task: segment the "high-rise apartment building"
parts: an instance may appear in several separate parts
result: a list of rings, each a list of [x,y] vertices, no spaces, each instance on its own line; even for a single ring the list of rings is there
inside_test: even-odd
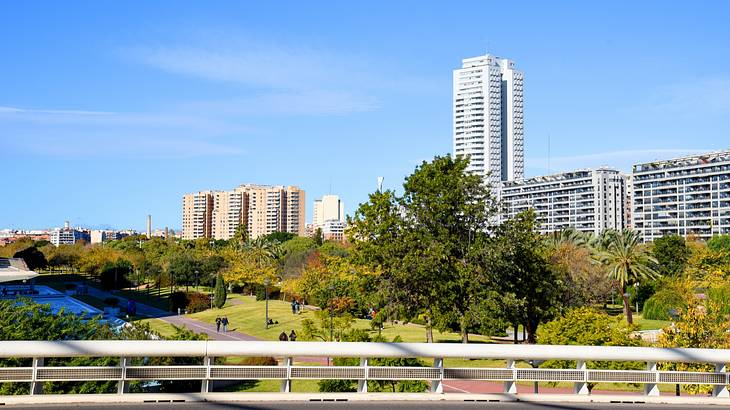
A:
[[[344,223],[345,221],[344,202],[336,195],[327,194],[320,199],[316,199],[314,202],[313,221],[315,228],[321,228],[326,221],[332,220]]]
[[[183,199],[183,239],[195,239],[203,237],[219,239],[231,239],[240,224],[245,224],[249,238],[255,238],[277,231],[288,232],[303,236],[305,228],[305,192],[294,186],[273,186],[246,184],[238,187],[231,191],[206,191],[185,195]]]
[[[182,214],[182,235],[183,239],[211,238],[212,234],[212,216],[214,191],[201,191],[194,193],[183,195]]]
[[[470,156],[469,171],[482,175],[493,188],[498,188],[499,182],[524,178],[524,168],[523,73],[515,69],[515,62],[487,54],[462,60],[462,68],[453,71],[453,152],[455,156]]]
[[[573,228],[579,231],[598,234],[607,229],[624,229],[626,222],[626,176],[616,170],[604,168],[593,170],[581,170],[502,183],[501,198],[503,202],[504,210],[501,216],[503,220],[512,218],[519,213],[531,208],[535,210],[542,234],[569,228]]]
[[[730,234],[730,150],[639,164],[633,166],[632,185],[633,206],[632,219],[633,228],[641,233],[644,241],[651,241],[668,234],[676,234],[684,236],[693,235],[703,239],[708,239],[717,234]]]
[[[213,194],[212,229],[212,236],[217,239],[222,239],[227,240],[233,237],[237,228],[240,224],[242,219],[242,215],[245,215],[246,195],[238,189],[231,191],[218,191]]]

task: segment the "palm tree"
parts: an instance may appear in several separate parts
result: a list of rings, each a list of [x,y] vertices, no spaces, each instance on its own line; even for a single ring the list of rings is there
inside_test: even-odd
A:
[[[272,241],[262,237],[251,240],[249,240],[243,245],[243,249],[247,252],[248,256],[252,258],[257,267],[261,268],[267,266],[277,259],[281,256],[281,247],[278,241]]]
[[[649,254],[641,241],[638,232],[631,230],[620,231],[608,231],[602,240],[603,245],[597,255],[599,260],[607,270],[608,277],[613,280],[622,293],[624,314],[628,323],[633,324],[633,318],[626,290],[628,284],[644,280],[654,279],[660,275],[652,268],[657,265],[657,260]]]

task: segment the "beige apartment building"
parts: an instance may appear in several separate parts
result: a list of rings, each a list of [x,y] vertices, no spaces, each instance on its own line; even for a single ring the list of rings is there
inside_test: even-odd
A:
[[[182,213],[182,235],[183,239],[195,239],[205,237],[211,237],[212,231],[212,216],[214,201],[213,197],[214,191],[200,191],[195,193],[187,194],[183,196]]]
[[[210,208],[204,208],[198,204],[196,209],[195,196],[201,193],[185,195],[183,201],[183,239],[194,239],[205,237],[217,239],[231,239],[240,224],[245,223],[249,237],[256,238],[276,231],[289,232],[303,237],[305,228],[305,192],[295,186],[276,186],[244,184],[231,191],[203,191],[209,195]],[[195,211],[206,209],[206,217],[195,217]],[[210,230],[205,229],[205,222],[209,222]]]

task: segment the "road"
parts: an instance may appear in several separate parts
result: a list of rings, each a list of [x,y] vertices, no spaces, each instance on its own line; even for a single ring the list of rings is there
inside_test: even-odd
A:
[[[443,409],[458,410],[486,409],[491,410],[605,410],[613,409],[658,410],[695,410],[699,406],[683,405],[616,404],[572,404],[550,403],[522,403],[508,402],[504,403],[478,402],[392,402],[373,401],[375,402],[314,402],[230,403],[169,403],[147,404],[123,404],[43,406],[9,406],[9,408],[30,408],[42,410],[76,409],[81,410],[112,410],[119,409],[140,410],[165,409],[186,410],[286,410],[290,409],[305,410],[329,410],[335,408],[341,409],[362,410],[370,409],[417,410]],[[712,406],[713,408],[726,409],[730,407]]]

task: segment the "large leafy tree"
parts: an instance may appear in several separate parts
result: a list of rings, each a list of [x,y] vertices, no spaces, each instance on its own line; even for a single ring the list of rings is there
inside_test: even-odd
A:
[[[677,276],[683,273],[691,253],[685,242],[684,238],[675,234],[664,236],[655,240],[652,245],[651,252],[654,257],[657,261],[657,272],[664,276]]]
[[[624,314],[628,323],[633,324],[633,317],[627,292],[627,285],[646,280],[652,280],[660,276],[653,267],[657,265],[657,260],[648,251],[645,245],[641,243],[640,236],[636,231],[625,230],[623,231],[608,231],[604,249],[599,251],[597,255],[599,260],[605,268],[608,276],[615,284],[622,294]]]
[[[548,260],[549,252],[544,240],[537,231],[537,224],[534,211],[529,210],[519,214],[499,227],[497,238],[497,250],[492,256],[495,269],[499,274],[499,295],[500,310],[507,320],[517,329],[517,324],[523,324],[529,343],[536,343],[536,332],[540,323],[550,319],[559,312],[563,302],[563,282],[559,273],[552,269]]]
[[[469,160],[445,156],[423,163],[405,180],[403,196],[398,197],[391,191],[373,193],[368,202],[361,205],[351,223],[350,240],[354,245],[356,257],[382,270],[387,299],[387,309],[406,319],[412,319],[420,315],[426,315],[428,322],[442,328],[455,324],[461,332],[463,342],[467,342],[469,329],[481,325],[482,311],[486,291],[490,289],[491,279],[483,264],[479,263],[489,242],[487,231],[496,214],[496,202],[480,176],[466,172]],[[429,332],[427,339],[432,340]]]

